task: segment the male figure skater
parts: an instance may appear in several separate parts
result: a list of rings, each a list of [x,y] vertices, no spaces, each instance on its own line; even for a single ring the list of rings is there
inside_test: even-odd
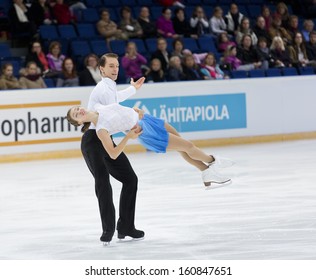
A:
[[[126,155],[122,153],[114,160],[110,157],[103,147],[96,133],[95,127],[92,123],[88,130],[83,134],[81,145],[81,150],[87,165],[95,180],[95,191],[98,200],[103,232],[100,239],[107,246],[110,242],[114,234],[116,221],[115,216],[115,208],[113,203],[112,190],[109,174],[122,183],[122,188],[120,197],[119,216],[117,223],[118,238],[123,239],[128,236],[134,239],[142,239],[144,236],[144,232],[136,229],[134,224],[135,214],[135,207],[138,179]],[[131,85],[126,89],[121,91],[117,91],[115,82],[118,76],[119,67],[118,56],[113,53],[107,53],[101,57],[99,64],[102,68],[101,73],[102,79],[96,86],[91,93],[88,104],[88,109],[92,110],[97,103],[105,105],[122,102],[131,96],[135,94],[137,89],[141,87],[145,79],[141,78],[135,82],[131,79]]]

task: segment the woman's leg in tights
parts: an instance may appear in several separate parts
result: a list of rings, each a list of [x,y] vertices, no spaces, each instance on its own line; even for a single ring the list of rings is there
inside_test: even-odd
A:
[[[207,155],[198,148],[191,142],[182,138],[181,137],[175,128],[173,128],[170,124],[166,123],[165,122],[165,127],[166,129],[169,133],[169,143],[167,148],[170,149],[178,151],[187,162],[196,167],[200,170],[202,171],[208,168],[208,165],[204,163],[206,162],[211,162],[215,159],[211,156]]]

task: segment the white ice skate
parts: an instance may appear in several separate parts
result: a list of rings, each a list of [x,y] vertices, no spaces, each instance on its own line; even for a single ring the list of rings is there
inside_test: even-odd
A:
[[[211,164],[206,170],[202,171],[202,178],[205,186],[208,187],[212,185],[210,184],[226,184],[231,183],[231,179],[227,177],[220,175],[215,169],[213,164]]]
[[[212,155],[215,160],[211,163],[209,164],[212,165],[216,165],[216,167],[221,168],[227,168],[232,166],[236,163],[234,161],[230,159],[217,156]]]

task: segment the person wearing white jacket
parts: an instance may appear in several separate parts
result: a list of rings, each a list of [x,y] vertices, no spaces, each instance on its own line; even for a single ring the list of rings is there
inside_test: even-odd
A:
[[[211,31],[213,34],[218,36],[219,35],[222,33],[227,33],[226,28],[227,30],[227,27],[223,17],[223,11],[221,7],[218,6],[214,8],[213,15],[210,20],[210,23]]]

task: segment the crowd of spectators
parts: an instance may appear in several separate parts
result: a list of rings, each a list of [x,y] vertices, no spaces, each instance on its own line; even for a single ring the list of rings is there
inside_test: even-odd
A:
[[[134,18],[132,7],[122,6],[119,10],[119,18],[115,21],[111,19],[111,13],[107,7],[99,7],[99,20],[95,22],[95,29],[111,52],[117,52],[110,47],[113,40],[120,40],[125,47],[125,53],[120,58],[122,70],[125,75],[121,82],[128,82],[130,78],[137,79],[144,75],[147,82],[230,79],[230,71],[261,69],[275,68],[316,66],[316,35],[312,13],[316,1],[302,1],[304,5],[310,5],[311,9],[307,14],[305,10],[301,13],[310,18],[303,18],[291,13],[286,3],[275,0],[275,10],[271,11],[271,6],[263,5],[256,19],[249,18],[241,13],[237,4],[233,2],[225,14],[221,6],[212,6],[212,14],[208,14],[205,6],[196,5],[189,17],[185,5],[185,1],[172,1],[168,4],[162,3],[160,16],[154,22],[150,14],[150,7],[145,6],[139,7],[139,14]],[[39,88],[47,87],[44,80],[48,78],[53,80],[55,85],[59,87],[82,86],[94,85],[100,81],[101,77],[97,67],[99,57],[92,52],[81,58],[75,57],[70,52],[62,54],[62,43],[57,40],[50,42],[45,51],[44,43],[37,33],[41,25],[76,25],[81,19],[83,10],[87,9],[87,2],[76,0],[34,0],[26,4],[21,0],[13,0],[13,4],[8,13],[12,23],[11,32],[28,33],[31,43],[18,77],[13,76],[13,65],[9,63],[2,63],[2,74],[0,80],[0,89]],[[195,51],[184,48],[183,40],[187,38],[197,40],[201,38],[211,38],[216,48],[212,53],[201,50]],[[149,38],[156,38],[156,48],[153,52],[139,53],[135,39],[147,40]],[[302,25],[298,25],[301,19]]]

